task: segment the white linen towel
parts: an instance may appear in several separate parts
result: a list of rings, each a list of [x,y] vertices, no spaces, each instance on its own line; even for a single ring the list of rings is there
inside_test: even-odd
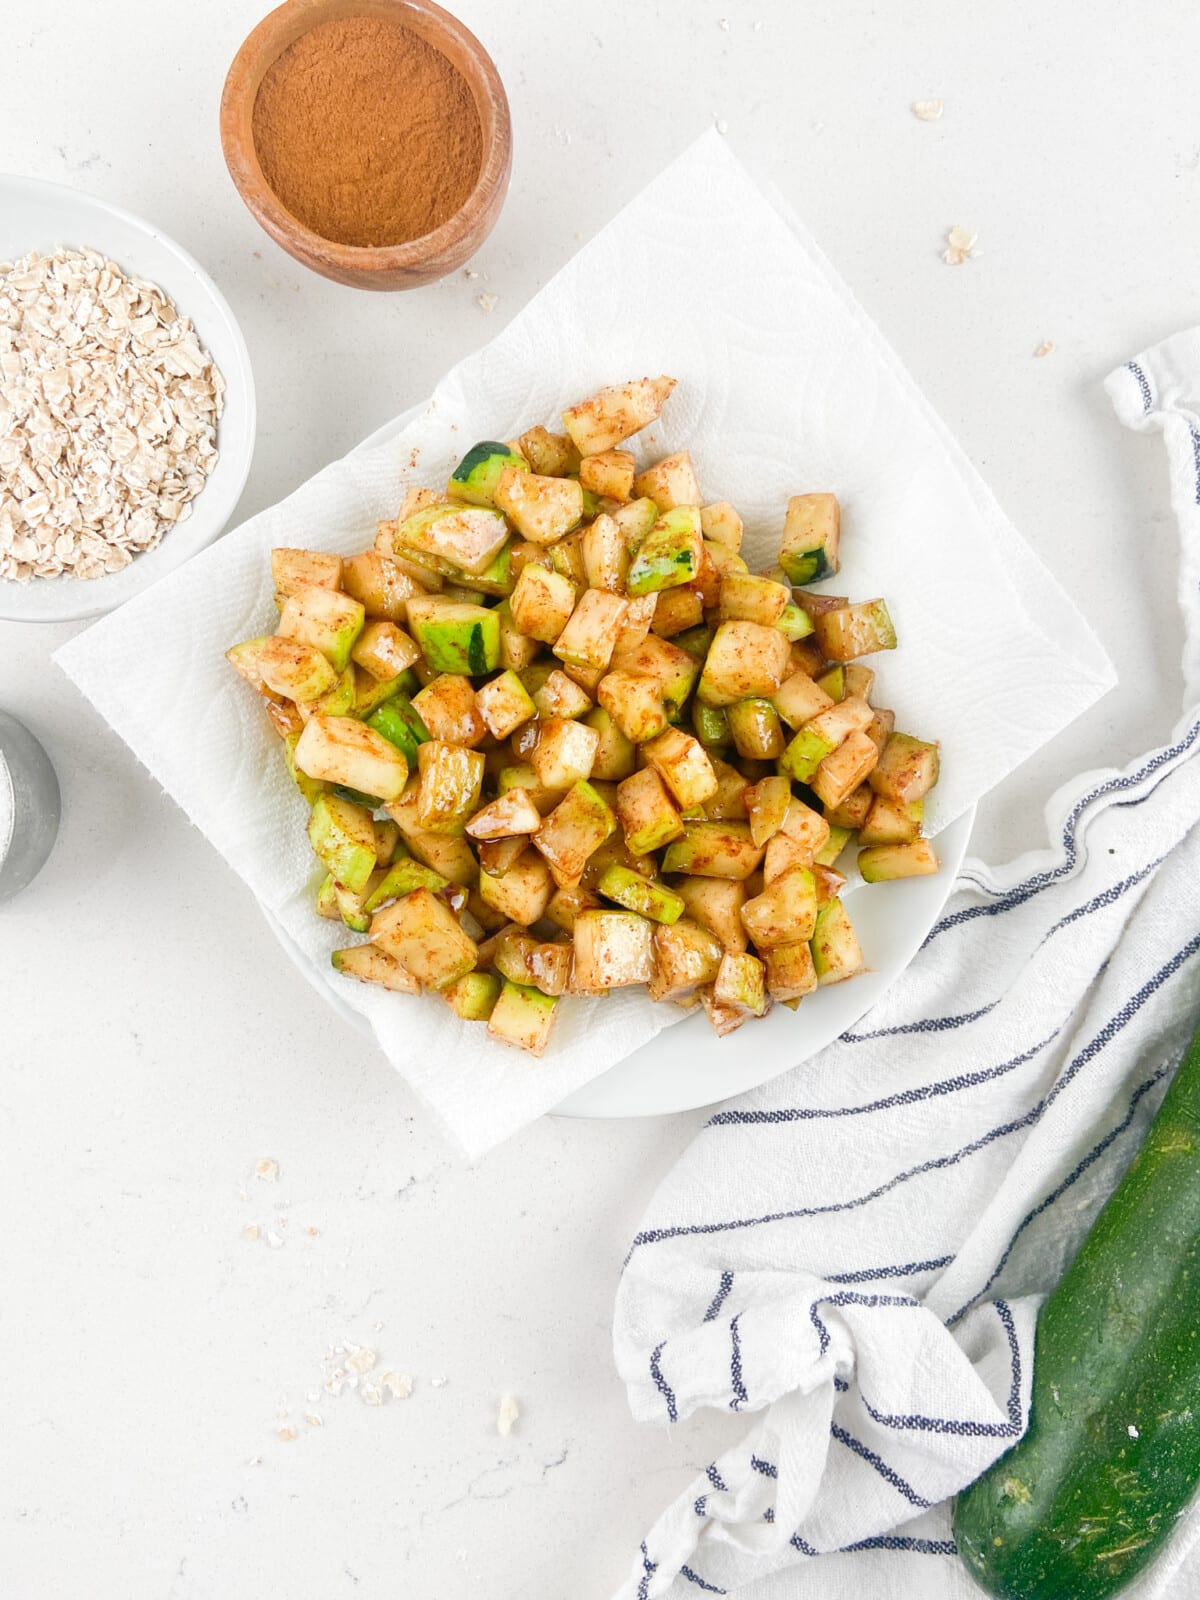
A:
[[[968,859],[954,896],[904,979],[853,1030],[807,1064],[717,1112],[657,1193],[632,1246],[616,1305],[615,1354],[636,1417],[672,1421],[707,1405],[757,1415],[744,1440],[711,1465],[647,1534],[619,1600],[752,1592],[756,1600],[861,1600],[862,1595],[957,1600],[979,1595],[955,1556],[947,1500],[1021,1436],[1026,1424],[1036,1311],[1143,1138],[1200,1008],[1200,512],[1200,329],[1169,339],[1112,374],[1106,387],[1124,424],[1165,434],[1181,542],[1180,595],[1186,622],[1184,715],[1167,744],[1120,771],[1091,772],[1058,792],[1047,810],[1052,848],[995,871]],[[1200,1514],[1190,1516],[1131,1595],[1200,1593]]]

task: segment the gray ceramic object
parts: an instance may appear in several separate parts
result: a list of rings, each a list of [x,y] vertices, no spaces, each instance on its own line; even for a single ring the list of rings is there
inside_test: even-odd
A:
[[[44,749],[24,725],[0,709],[0,903],[13,897],[36,876],[51,852],[58,830],[61,812],[60,790],[56,774]]]

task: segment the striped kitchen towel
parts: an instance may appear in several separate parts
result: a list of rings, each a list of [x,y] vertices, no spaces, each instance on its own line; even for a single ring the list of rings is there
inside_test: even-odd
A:
[[[968,859],[952,900],[903,980],[852,1030],[812,1061],[718,1111],[658,1191],[631,1248],[616,1304],[615,1353],[636,1417],[671,1422],[706,1406],[747,1414],[745,1438],[709,1465],[648,1533],[619,1600],[752,1593],[755,1600],[863,1600],[864,1596],[959,1600],[978,1594],[955,1558],[947,1501],[1021,1435],[1026,1422],[1036,1311],[1143,1137],[1200,1009],[1200,578],[1200,329],[1170,339],[1111,375],[1107,389],[1124,424],[1165,434],[1180,535],[1186,712],[1166,745],[1119,771],[1093,772],[1062,789],[1047,809],[1052,848],[997,870]],[[1133,1592],[1145,1598],[1200,1591],[1200,1512],[1182,1523],[1162,1560]]]

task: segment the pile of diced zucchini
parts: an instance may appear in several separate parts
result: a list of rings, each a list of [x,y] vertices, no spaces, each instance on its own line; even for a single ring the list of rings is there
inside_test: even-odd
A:
[[[875,674],[861,658],[897,645],[884,600],[856,603],[805,588],[838,572],[839,504],[830,492],[795,495],[787,504],[777,568],[755,574],[740,555],[743,521],[728,501],[705,502],[686,450],[641,468],[622,444],[657,417],[675,382],[663,376],[610,387],[563,413],[564,434],[536,426],[509,443],[481,442],[464,456],[444,490],[410,489],[395,519],[381,524],[373,548],[352,557],[293,548],[271,553],[280,619],[275,632],[232,647],[227,657],[263,698],[295,783],[311,806],[308,836],[325,873],[315,909],[369,939],[333,953],[340,973],[404,993],[432,992],[498,1039],[542,1053],[561,997],[644,984],[654,999],[704,1009],[719,1034],[861,970],[864,959],[840,893],[846,879],[836,864],[854,840],[859,870],[868,883],[937,871],[937,856],[921,832],[923,799],[938,778],[938,746],[895,730],[893,714],[874,703]]]

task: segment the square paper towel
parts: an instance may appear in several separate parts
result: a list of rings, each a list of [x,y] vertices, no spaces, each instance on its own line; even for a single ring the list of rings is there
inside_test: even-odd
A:
[[[942,741],[942,779],[927,813],[931,832],[947,824],[1090,705],[1114,682],[1111,667],[1086,624],[1007,519],[878,333],[800,226],[758,190],[715,133],[700,139],[576,256],[489,346],[458,365],[389,442],[336,463],[61,649],[56,659],[345,1000],[368,1016],[382,1048],[472,1157],[509,1135],[681,1015],[630,991],[562,1005],[548,1055],[539,1062],[493,1042],[432,998],[395,996],[331,974],[329,951],[353,939],[314,916],[311,893],[318,878],[304,832],[306,809],[286,774],[277,741],[256,699],[222,659],[226,646],[274,627],[268,550],[282,543],[351,553],[371,544],[378,520],[393,515],[408,481],[439,484],[476,437],[510,438],[606,383],[662,370],[680,380],[663,419],[635,443],[648,456],[688,446],[707,498],[729,498],[746,517],[750,565],[774,562],[787,496],[820,487],[836,490],[844,507],[844,566],[835,588],[857,598],[887,596],[902,647],[876,660],[883,703],[895,707],[899,726]]]

